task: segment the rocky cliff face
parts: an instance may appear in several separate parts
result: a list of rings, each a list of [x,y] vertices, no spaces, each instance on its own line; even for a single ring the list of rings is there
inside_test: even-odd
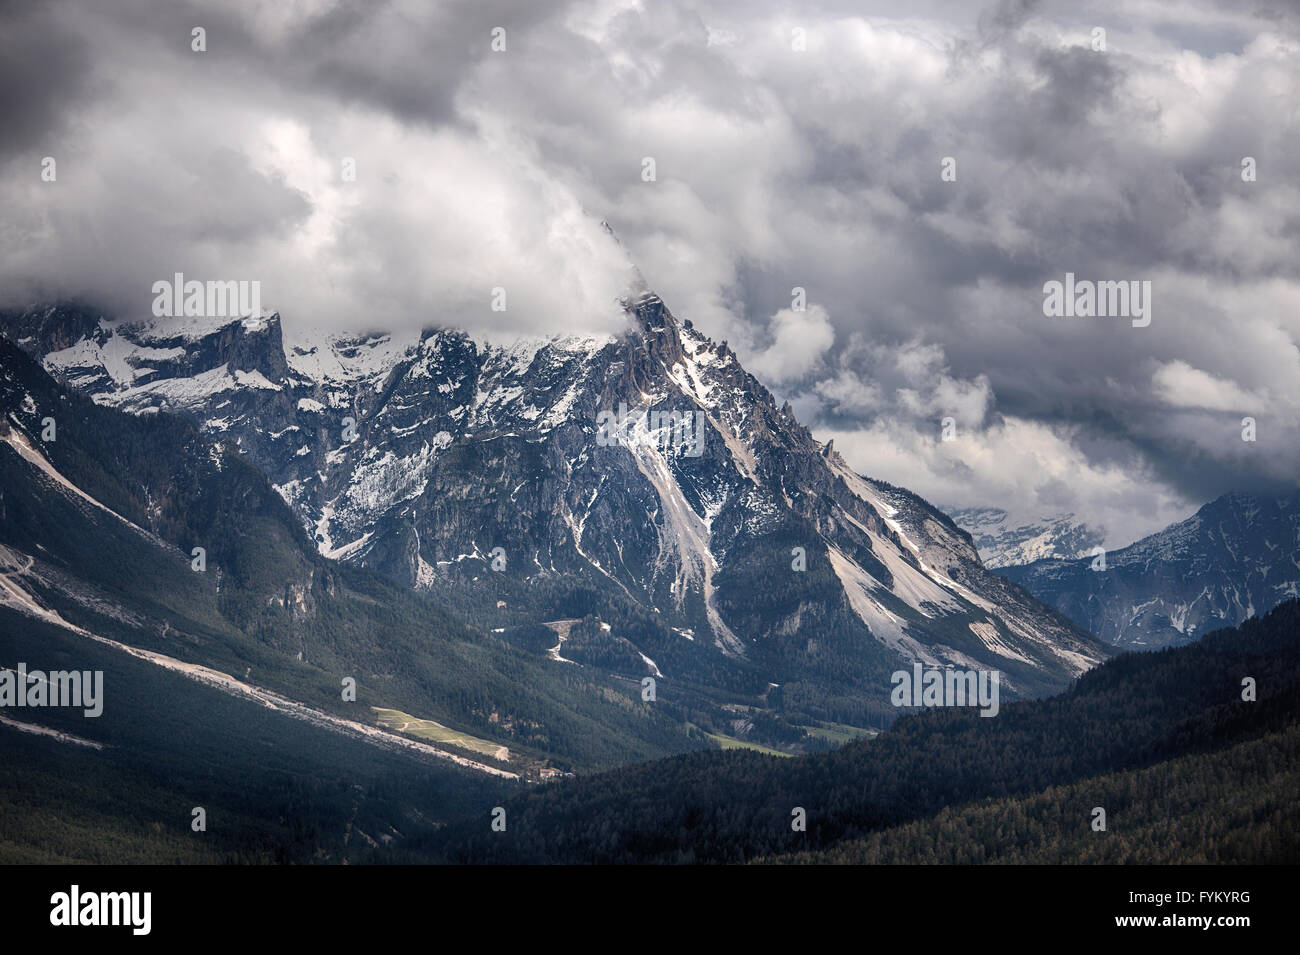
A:
[[[434,328],[404,337],[381,333],[284,341],[278,315],[245,322],[117,321],[79,309],[46,308],[5,315],[4,329],[63,381],[104,403],[142,415],[163,408],[189,416],[210,436],[231,441],[266,472],[326,555],[373,568],[452,604],[480,627],[495,629],[593,613],[628,622],[619,638],[633,641],[647,672],[716,684],[781,687],[786,703],[828,713],[887,698],[888,673],[909,661],[1001,670],[1011,692],[1033,693],[1057,687],[1104,657],[1107,651],[1067,619],[984,567],[967,532],[910,492],[856,474],[830,446],[820,444],[729,352],[675,317],[655,295],[627,301],[628,329],[619,337],[532,339],[504,348],[479,345],[462,332]]]
[[[1251,616],[1262,616],[1283,600],[1300,595],[1300,498],[1295,495],[1267,496],[1233,493],[1206,504],[1194,516],[1122,549],[1106,554],[1104,567],[1092,557],[1075,560],[1042,560],[1000,571],[1108,642],[1123,648],[1155,648],[1189,642],[1217,628],[1234,626]]]

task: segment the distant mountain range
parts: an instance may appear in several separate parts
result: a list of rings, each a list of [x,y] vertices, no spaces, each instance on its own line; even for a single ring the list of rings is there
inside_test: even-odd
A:
[[[1193,516],[1122,549],[1105,554],[1104,566],[1089,556],[1071,560],[1048,558],[1019,566],[1004,566],[999,571],[1107,642],[1122,648],[1157,648],[1191,641],[1214,629],[1266,613],[1282,601],[1300,595],[1300,494],[1261,496],[1232,492],[1208,503]]]
[[[1083,556],[1104,542],[1104,532],[1077,520],[1073,514],[1067,513],[1026,521],[1013,519],[1005,509],[991,507],[951,508],[946,510],[957,525],[969,533],[986,567],[996,569],[1051,557],[1068,559]]]

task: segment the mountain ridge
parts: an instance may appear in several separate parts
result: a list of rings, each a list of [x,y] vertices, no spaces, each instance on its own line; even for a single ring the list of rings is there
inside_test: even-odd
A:
[[[163,412],[137,418],[60,388],[32,359],[0,335],[0,604],[37,626],[54,625],[88,643],[97,643],[321,725],[395,746],[445,749],[485,772],[535,773],[549,761],[565,769],[586,768],[709,745],[703,733],[690,731],[681,709],[668,702],[656,709],[634,702],[628,683],[591,668],[572,675],[511,645],[504,637],[468,627],[452,613],[373,571],[330,560],[317,551],[292,511],[257,468],[229,445],[208,442],[190,421]],[[380,733],[385,712],[419,728],[416,734]]]
[[[1029,564],[999,568],[999,572],[1039,596],[1106,641],[1123,648],[1152,648],[1185,643],[1216,627],[1233,625],[1269,611],[1281,601],[1300,595],[1300,492],[1258,495],[1232,491],[1203,505],[1194,515],[1125,547],[1106,553],[1104,569],[1096,559],[1044,559]]]
[[[889,719],[888,675],[901,663],[1001,669],[1011,694],[1056,690],[1108,654],[1091,636],[984,567],[967,533],[919,497],[857,474],[829,444],[823,445],[742,366],[730,350],[677,319],[656,294],[627,300],[628,329],[618,336],[522,340],[508,346],[478,345],[465,332],[431,327],[403,338],[383,332],[285,344],[278,315],[216,327],[124,322],[85,310],[33,309],[4,315],[4,328],[58,377],[100,402],[141,415],[165,409],[190,417],[210,438],[230,441],[267,474],[325,555],[367,567],[449,604],[487,629],[528,626],[559,616],[649,614],[621,635],[668,676],[713,685],[726,680],[753,697],[774,683],[800,711],[822,718],[872,723]],[[675,446],[670,428],[646,426],[658,416],[691,416],[704,440],[700,450]],[[604,442],[596,418],[628,408],[632,442]]]
[[[1005,509],[993,507],[948,508],[954,521],[970,533],[986,567],[995,570],[1049,557],[1070,559],[1083,556],[1104,543],[1105,531],[1079,521],[1072,512],[1048,515],[1033,520],[1014,519]]]

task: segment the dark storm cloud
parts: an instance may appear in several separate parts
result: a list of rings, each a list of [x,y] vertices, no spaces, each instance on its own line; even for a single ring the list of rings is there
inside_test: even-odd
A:
[[[17,81],[5,89],[20,90],[42,75],[49,98],[56,102],[87,91],[82,81],[92,65],[110,77],[119,58],[155,57],[160,63],[159,82],[165,82],[165,60],[190,53],[191,31],[200,26],[206,33],[205,63],[212,69],[214,82],[239,82],[248,73],[273,97],[293,90],[378,109],[404,120],[434,124],[458,121],[454,99],[465,73],[482,60],[493,27],[507,28],[507,41],[518,49],[529,44],[529,31],[564,8],[562,1],[540,0],[523,5],[504,0],[461,0],[449,3],[410,3],[381,0],[366,3],[330,2],[283,8],[284,17],[264,16],[275,4],[258,11],[248,3],[118,1],[108,4],[53,0],[44,6],[14,4],[4,12],[7,54],[3,68]]]
[[[1232,487],[1270,486],[1300,472],[1300,283],[1295,244],[1300,231],[1300,19],[1292,4],[1192,0],[1171,11],[1116,1],[827,0],[821,3],[566,2],[175,3],[59,1],[38,7],[2,7],[4,115],[0,289],[7,299],[73,291],[130,310],[153,279],[177,269],[263,277],[268,302],[322,325],[453,322],[486,332],[614,328],[629,255],[674,310],[732,348],[859,468],[952,504],[1071,511],[1123,534],[1147,531]],[[1151,326],[1044,316],[1042,284],[1070,272],[1090,280],[1150,279],[1155,295]],[[45,154],[59,158],[59,183],[42,183],[36,166]],[[509,287],[509,313],[487,312],[487,290]],[[960,440],[943,446],[934,439],[944,416],[960,423]],[[1258,418],[1259,441],[1241,442],[1240,419]],[[207,53],[190,52],[192,27],[207,29]],[[507,53],[489,50],[492,28],[506,29]],[[807,290],[808,311],[791,310],[793,287]],[[956,182],[939,177],[943,158],[956,160]],[[1245,156],[1257,163],[1257,181],[1240,177]],[[654,182],[641,178],[647,157],[658,167]]]
[[[452,3],[411,5],[390,2],[357,5],[337,4],[307,21],[276,44],[263,44],[262,55],[282,56],[296,70],[301,82],[351,102],[367,104],[408,120],[431,123],[456,121],[455,95],[464,73],[481,60],[492,28],[505,28],[507,48],[528,48],[531,30],[563,8],[563,3],[545,0],[520,4],[504,0],[462,0]]]
[[[0,14],[4,27],[0,32],[0,115],[3,119],[3,135],[0,139],[0,161],[21,152],[48,150],[64,128],[70,106],[90,93],[89,78],[93,52],[82,38],[62,25],[52,6],[11,2],[0,6]]]

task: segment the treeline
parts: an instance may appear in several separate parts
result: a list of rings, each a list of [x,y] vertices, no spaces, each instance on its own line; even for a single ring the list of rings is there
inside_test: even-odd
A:
[[[1300,859],[1300,730],[1296,726],[1216,752],[1170,760],[1142,770],[1109,774],[1024,797],[994,800],[942,811],[936,815],[822,851],[758,860],[792,863],[835,864],[1296,864]],[[1096,808],[1105,809],[1105,830],[1093,829]]]

